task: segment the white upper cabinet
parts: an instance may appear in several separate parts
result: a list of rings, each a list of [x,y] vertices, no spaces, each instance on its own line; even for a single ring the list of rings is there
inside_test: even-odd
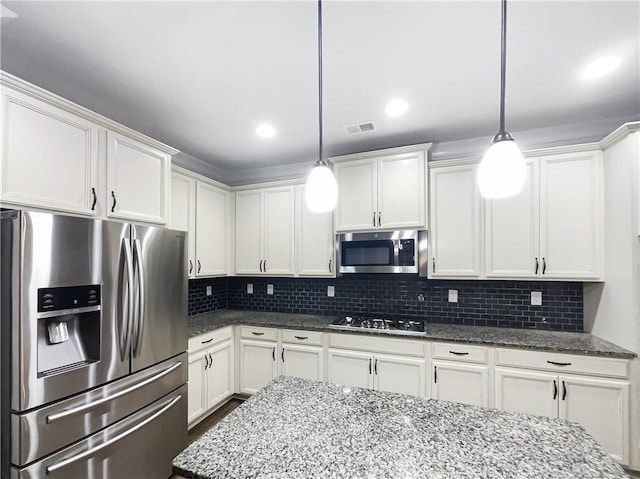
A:
[[[294,223],[294,187],[287,186],[253,190],[240,191],[236,193],[236,274],[294,275]]]
[[[426,203],[427,195],[426,166],[426,152],[431,147],[427,144],[358,154],[335,158],[334,170],[338,184],[338,201],[334,217],[336,231],[357,231],[377,229],[422,229],[426,227]]]
[[[0,173],[0,201],[21,205],[41,207],[87,215],[96,215],[104,197],[98,182],[98,126],[68,111],[4,86],[2,90],[1,134],[2,148],[2,161]]]
[[[310,276],[319,277],[324,276],[335,277],[335,238],[333,232],[333,216],[331,212],[323,213],[316,213],[309,210],[304,199],[304,186],[297,186],[296,191],[296,248],[296,273],[301,276]]]
[[[540,158],[541,179],[540,183],[541,211],[541,244],[542,268],[541,273],[544,277],[556,279],[600,279],[602,275],[603,220],[602,179],[602,155],[600,151],[553,155]]]
[[[522,190],[519,195],[508,198],[486,200],[485,207],[485,224],[486,228],[485,245],[485,264],[486,278],[530,278],[539,274],[542,262],[539,252],[539,206],[538,183],[538,169],[536,160],[527,160],[526,165],[527,176]]]
[[[169,214],[170,164],[170,155],[128,137],[108,131],[107,136],[107,185],[108,197],[112,203],[108,206],[107,216],[113,218],[142,221],[151,223],[166,224]]]
[[[452,166],[430,168],[430,234],[429,277],[479,277],[481,273],[481,210],[482,202],[476,180],[477,164],[464,164]]]
[[[227,275],[229,271],[230,247],[231,193],[226,190],[205,181],[196,175],[192,176],[179,172],[184,170],[172,171],[171,194],[171,214],[169,228],[188,231],[188,258],[185,267],[190,278]]]

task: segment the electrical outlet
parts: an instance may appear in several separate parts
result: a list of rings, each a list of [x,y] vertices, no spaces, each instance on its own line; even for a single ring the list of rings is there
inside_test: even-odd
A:
[[[273,295],[274,293],[274,288],[273,284],[267,284],[267,294],[269,295]]]
[[[531,294],[531,305],[540,306],[542,305],[542,292],[540,291],[532,291]]]
[[[421,293],[417,295],[417,301],[420,302],[424,302],[425,300],[424,294]]]
[[[212,294],[212,286],[208,285],[210,286],[206,286],[206,296],[211,296]]]
[[[247,283],[247,294],[253,294],[253,284],[251,283]]]
[[[458,301],[458,290],[455,290],[452,289],[448,290],[448,302],[455,303],[459,302]]]
[[[335,295],[335,287],[330,285],[330,286],[327,287],[327,296],[330,297],[334,297]]]

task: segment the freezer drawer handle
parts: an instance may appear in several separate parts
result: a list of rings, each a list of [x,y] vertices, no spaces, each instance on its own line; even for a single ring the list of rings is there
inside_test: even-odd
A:
[[[178,402],[182,397],[182,395],[178,395],[167,403],[158,411],[133,427],[121,434],[109,440],[94,448],[85,451],[79,454],[72,456],[46,467],[46,473],[49,474],[53,473],[70,465],[80,460],[84,459],[93,455],[101,450],[106,448],[125,438],[150,423],[163,414]]]
[[[59,420],[79,413],[82,413],[93,408],[101,405],[128,394],[148,385],[149,384],[158,380],[174,371],[180,367],[182,363],[178,362],[168,368],[155,375],[148,378],[128,388],[122,390],[114,394],[92,402],[73,408],[67,409],[49,415],[45,418],[47,423],[52,423]]]

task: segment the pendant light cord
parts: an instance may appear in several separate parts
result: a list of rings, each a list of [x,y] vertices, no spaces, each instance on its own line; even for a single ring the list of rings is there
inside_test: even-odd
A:
[[[324,163],[323,156],[323,81],[322,58],[322,4],[321,0],[318,0],[318,101],[319,107],[318,109],[319,115],[318,119],[319,123],[318,138],[319,136],[319,154],[318,163],[320,164]]]
[[[504,137],[505,131],[505,100],[506,78],[506,36],[507,0],[502,0],[501,30],[501,80],[500,103],[500,120],[499,135]]]

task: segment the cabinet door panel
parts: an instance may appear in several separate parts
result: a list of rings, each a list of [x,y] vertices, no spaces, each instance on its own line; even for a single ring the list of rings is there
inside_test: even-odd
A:
[[[263,213],[263,202],[261,190],[252,190],[236,192],[236,274],[261,274],[260,267],[263,258],[262,251]]]
[[[629,394],[629,382],[601,379],[566,376],[560,376],[561,388],[559,408],[559,414],[560,418],[578,422],[595,438],[614,459],[622,464],[629,464],[629,425],[630,421],[628,400]]]
[[[375,355],[374,360],[374,385],[376,390],[388,391],[412,395],[422,397],[426,397],[426,385],[425,360],[386,355]]]
[[[234,391],[233,376],[234,378],[233,367],[233,345],[232,341],[227,341],[216,346],[206,352],[210,357],[210,366],[208,370],[207,387],[207,409],[214,407],[231,396]]]
[[[102,205],[97,202],[94,211],[92,188],[96,189],[97,198],[103,198],[98,183],[98,133],[97,126],[68,112],[4,87],[1,120],[2,161],[0,172],[0,197],[1,201],[53,209],[88,215],[97,215]]]
[[[381,214],[378,226],[382,228],[424,228],[426,224],[426,182],[424,158],[424,153],[405,153],[378,159],[378,210]]]
[[[262,341],[240,340],[241,369],[240,374],[240,393],[253,394],[277,376],[277,342]]]
[[[334,164],[334,169],[338,185],[338,198],[335,213],[335,221],[336,231],[372,230],[377,224],[377,215],[375,222],[373,216],[377,214],[377,197],[376,193],[377,177],[377,165],[375,159],[352,161]]]
[[[188,258],[186,268],[190,278],[195,277],[195,182],[193,179],[178,173],[172,173],[171,190],[171,210],[169,228],[177,230],[186,231],[188,234]]]
[[[601,156],[601,152],[585,152],[587,153],[555,155],[541,158],[541,254],[544,263],[542,274],[543,278],[597,279],[601,276],[602,246],[602,225]]]
[[[541,270],[542,261],[539,255],[539,211],[537,162],[532,160],[526,162],[527,176],[522,191],[518,195],[504,199],[486,200],[486,252],[486,277],[517,278],[536,278]]]
[[[282,375],[291,376],[320,381],[324,380],[323,368],[324,360],[323,348],[319,347],[295,345],[291,344],[283,344],[280,356],[282,361],[281,370]]]
[[[269,188],[264,191],[264,205],[265,210],[263,268],[264,272],[271,275],[294,274],[294,190],[292,186],[283,188]]]
[[[373,359],[371,354],[344,350],[328,349],[328,381],[333,383],[365,388],[373,389]]]
[[[430,206],[431,216],[430,220],[431,246],[429,277],[480,277],[480,261],[481,231],[480,227],[481,201],[476,179],[476,165],[462,165],[450,167],[433,168],[430,173],[431,197]]]
[[[206,362],[205,358],[206,352],[201,352],[189,355],[188,374],[188,423],[190,424],[206,412],[207,406],[207,391],[206,372],[205,368]]]
[[[433,361],[434,370],[433,374],[434,380],[432,391],[433,398],[438,399],[488,407],[488,367],[448,362]]]
[[[107,216],[114,218],[162,224],[166,224],[169,213],[168,192],[170,185],[170,156],[133,139],[111,132],[107,132],[107,188],[108,202]]]
[[[223,275],[227,273],[228,234],[227,221],[229,192],[202,182],[197,182],[195,242],[196,256],[196,276],[201,276]]]
[[[335,260],[334,256],[335,242],[333,231],[333,213],[317,213],[309,211],[304,198],[304,187],[298,187],[296,191],[297,215],[297,224],[295,229],[297,234],[296,247],[296,269],[298,274],[302,276],[335,276]]]
[[[495,401],[496,408],[517,412],[557,418],[558,412],[558,396],[560,391],[557,374],[542,373],[499,368],[495,369],[495,386],[496,390]]]

